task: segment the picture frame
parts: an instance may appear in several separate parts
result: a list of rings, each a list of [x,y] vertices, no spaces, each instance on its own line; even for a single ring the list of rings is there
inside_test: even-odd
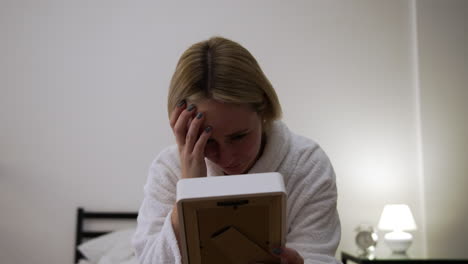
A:
[[[286,217],[286,193],[282,175],[278,173],[260,173],[256,174],[221,176],[187,179],[180,180],[177,185],[177,207],[181,232],[181,248],[183,264],[208,264],[229,263],[233,264],[254,262],[271,263],[279,263],[279,259],[270,253],[273,248],[283,246],[285,241]]]

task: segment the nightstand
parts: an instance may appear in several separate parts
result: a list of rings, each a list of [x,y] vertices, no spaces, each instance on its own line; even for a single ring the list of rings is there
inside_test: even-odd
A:
[[[362,264],[402,264],[407,263],[434,264],[449,263],[468,264],[468,258],[464,259],[444,258],[433,258],[419,257],[415,257],[404,255],[377,256],[369,257],[351,253],[344,251],[341,252],[341,257],[343,264],[349,264],[353,263]]]

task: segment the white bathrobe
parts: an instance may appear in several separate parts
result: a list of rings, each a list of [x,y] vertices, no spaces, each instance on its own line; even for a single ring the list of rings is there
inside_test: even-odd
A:
[[[297,250],[307,263],[338,263],[334,256],[340,240],[341,232],[339,217],[336,209],[337,201],[337,191],[335,181],[335,175],[330,161],[318,144],[311,140],[291,132],[282,121],[275,121],[267,137],[267,141],[263,154],[248,173],[278,172],[283,175],[288,197],[287,202],[287,227],[286,246]],[[181,176],[181,170],[178,149],[175,145],[162,151],[151,165],[147,182],[144,188],[144,198],[139,212],[137,229],[132,241],[137,256],[141,264],[168,264],[181,263],[181,256],[171,222],[171,213],[176,200],[176,185]],[[224,174],[207,159],[207,169],[208,177]]]

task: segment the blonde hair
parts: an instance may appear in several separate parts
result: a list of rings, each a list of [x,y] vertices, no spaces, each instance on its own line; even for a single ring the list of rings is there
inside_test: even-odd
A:
[[[236,42],[220,37],[213,37],[205,41],[194,44],[183,53],[179,60],[171,80],[168,97],[168,111],[169,117],[179,101],[185,100],[196,102],[206,99],[213,99],[220,102],[238,104],[248,104],[260,115],[264,122],[264,127],[268,129],[273,121],[281,118],[282,110],[276,92],[256,61],[249,51]]]

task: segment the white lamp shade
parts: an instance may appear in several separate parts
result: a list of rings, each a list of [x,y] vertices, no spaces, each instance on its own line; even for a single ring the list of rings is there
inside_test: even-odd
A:
[[[378,225],[379,229],[384,230],[396,230],[400,231],[411,230],[416,230],[417,227],[410,209],[407,204],[392,204],[388,205],[385,205]]]

